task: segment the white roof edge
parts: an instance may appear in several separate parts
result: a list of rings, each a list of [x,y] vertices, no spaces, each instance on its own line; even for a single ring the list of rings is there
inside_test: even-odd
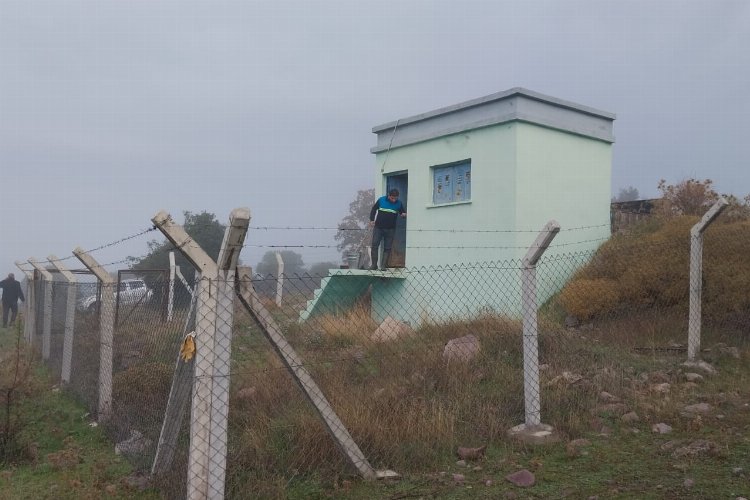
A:
[[[392,129],[397,125],[400,126],[428,119],[437,116],[454,112],[460,110],[478,106],[490,102],[500,100],[517,95],[524,96],[528,98],[587,114],[611,120],[616,120],[616,114],[561,99],[526,89],[522,87],[515,87],[510,89],[445,107],[419,114],[403,118],[376,126],[372,128],[372,132],[376,133]]]

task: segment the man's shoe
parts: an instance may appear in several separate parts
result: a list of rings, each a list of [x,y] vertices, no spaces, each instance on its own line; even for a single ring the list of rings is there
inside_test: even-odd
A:
[[[377,265],[373,265],[368,268],[370,270],[378,270],[378,269]]]

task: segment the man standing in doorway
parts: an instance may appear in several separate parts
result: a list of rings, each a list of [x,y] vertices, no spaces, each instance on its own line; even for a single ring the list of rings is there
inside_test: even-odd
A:
[[[373,228],[371,248],[371,265],[370,270],[374,270],[378,269],[378,254],[381,241],[383,242],[383,257],[380,269],[384,270],[386,269],[395,233],[396,224],[398,216],[406,217],[406,212],[402,203],[399,199],[399,191],[396,189],[391,189],[386,196],[380,197],[372,207],[369,218],[370,224]]]
[[[10,273],[6,279],[0,281],[0,289],[2,289],[2,326],[5,328],[10,325],[12,326],[16,318],[18,310],[17,300],[26,301],[19,282],[14,278],[14,274]],[[10,319],[8,322],[8,316],[9,312],[11,313]]]

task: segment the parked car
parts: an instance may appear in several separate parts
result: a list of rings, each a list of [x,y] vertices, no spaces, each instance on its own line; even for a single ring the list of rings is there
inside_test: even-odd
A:
[[[142,279],[129,279],[120,281],[118,290],[116,293],[116,299],[120,305],[127,305],[144,304],[150,302],[153,296],[153,292]],[[91,312],[98,310],[99,306],[99,297],[95,294],[86,297],[81,300],[78,305],[79,309],[84,311]]]

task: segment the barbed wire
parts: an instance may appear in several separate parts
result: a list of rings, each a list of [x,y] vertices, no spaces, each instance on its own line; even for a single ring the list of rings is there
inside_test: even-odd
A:
[[[533,230],[471,229],[429,228],[406,228],[407,233],[487,233],[491,234],[504,233],[537,233],[544,232],[537,229]],[[249,230],[263,231],[288,230],[329,231],[369,231],[369,227],[362,228],[358,227],[295,226],[250,226]],[[528,246],[462,245],[429,245],[423,246],[406,246],[407,249],[524,249]],[[340,245],[332,244],[307,245],[303,244],[269,244],[265,245],[257,244],[248,244],[243,246],[248,248],[319,249],[338,249]],[[157,226],[152,226],[138,232],[84,251],[88,253],[92,253],[115,246],[157,230]],[[100,265],[106,267],[141,260],[160,252],[172,251],[178,249],[175,245],[160,248],[143,255],[135,257],[131,256]],[[575,231],[608,227],[609,223],[561,229],[559,231]],[[550,247],[568,246],[572,245],[606,240],[606,238],[597,239],[554,245]],[[75,259],[74,254],[55,260],[59,262]],[[195,227],[212,227],[214,224],[196,224]],[[52,264],[52,260],[46,259],[41,262]],[[22,271],[30,271],[34,269],[21,268]]]
[[[539,233],[544,231],[539,229],[520,230],[504,229],[463,229],[439,228],[435,229],[429,228],[406,228],[406,232],[436,232],[459,233]],[[327,227],[323,226],[319,227],[315,226],[250,226],[249,230],[260,230],[264,231],[281,230],[300,230],[323,231],[368,231],[370,227]],[[560,231],[573,231],[609,227],[610,223],[601,224],[568,228],[561,228]]]
[[[129,240],[136,238],[145,234],[157,230],[156,225],[146,229],[139,232],[119,239],[99,246],[88,250],[83,251],[86,253],[92,253],[102,249],[110,247],[115,246]],[[75,255],[69,255],[69,256],[57,259],[54,262],[61,262],[69,260],[76,258]],[[47,259],[40,261],[46,263],[53,264],[52,260]]]
[[[494,245],[486,245],[482,246],[478,245],[407,245],[405,250],[414,249],[528,249],[529,245],[512,246]],[[331,248],[338,248],[338,245],[315,245],[293,244],[245,244],[243,248]],[[605,241],[610,238],[598,238],[594,239],[582,240],[574,242],[555,244],[549,245],[549,248],[569,246],[580,244]]]

